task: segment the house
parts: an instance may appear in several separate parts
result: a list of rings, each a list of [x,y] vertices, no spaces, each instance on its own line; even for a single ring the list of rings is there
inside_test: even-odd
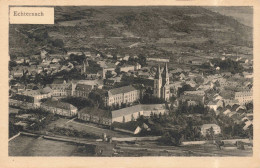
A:
[[[42,49],[40,55],[41,59],[43,59],[47,56],[48,52],[47,51],[43,49],[43,51]]]
[[[201,60],[193,60],[192,59],[191,64],[196,65],[202,65],[204,62]]]
[[[61,59],[59,58],[54,58],[50,61],[53,63],[56,63],[60,62]]]
[[[120,72],[125,72],[134,71],[135,70],[135,66],[133,65],[128,65],[120,67]]]
[[[85,51],[87,52],[83,52],[86,57],[92,57],[91,52],[89,51]]]
[[[113,64],[113,66],[111,65],[103,68],[102,71],[102,76],[104,80],[106,78],[106,74],[109,70],[111,73],[115,73],[116,66]]]
[[[220,134],[221,132],[221,130],[219,126],[215,124],[203,124],[201,127],[201,133],[203,136],[207,136],[205,135],[210,134],[210,130],[212,127],[214,134]]]
[[[39,90],[26,90],[22,92],[17,94],[10,98],[9,104],[14,106],[21,107],[21,106],[25,108],[32,108],[39,107],[41,103],[40,100],[44,99],[49,98],[53,95],[52,94],[50,91],[49,93],[42,89],[37,89]]]
[[[42,103],[40,107],[45,110],[48,111],[53,112],[51,113],[57,114],[63,116],[69,117],[76,116],[78,111],[78,109],[74,106],[68,103],[58,101],[48,100],[46,102]]]
[[[182,72],[179,76],[181,80],[185,79],[186,76],[185,76]]]
[[[238,104],[239,103],[238,100],[228,99],[224,99],[223,98],[224,106],[228,106],[228,105],[232,107],[234,104]]]
[[[179,81],[175,82],[169,84],[171,92],[175,94],[176,96],[177,94],[179,89],[182,88],[182,84],[183,86],[182,82],[177,82]]]
[[[142,115],[145,117],[150,117],[151,113],[159,115],[160,114],[168,113],[168,111],[165,106],[164,104],[140,104],[138,105],[137,105],[112,111],[112,123],[115,122],[120,122],[122,123],[136,120],[136,119]]]
[[[186,84],[192,86],[190,87],[195,87],[197,84],[195,81],[191,80],[192,81],[186,81]],[[201,86],[202,86],[202,85],[201,84]]]
[[[23,76],[24,74],[25,73],[21,70],[17,70],[19,71],[11,71],[12,76],[15,78],[19,78]]]
[[[23,57],[17,57],[15,60],[16,63],[19,64],[23,64],[25,62],[25,58]]]
[[[218,100],[216,101],[210,101],[207,105],[209,108],[214,110],[215,112],[218,108],[219,107],[223,107],[223,101],[222,100]]]
[[[244,125],[243,130],[247,130],[249,127],[249,126],[253,125],[253,121],[248,120],[248,121],[245,122],[245,127]]]
[[[94,73],[92,74],[88,73],[90,74],[85,74],[86,78],[86,79],[91,80],[99,79],[98,78],[99,76],[100,75],[96,73],[95,75]]]
[[[123,60],[128,61],[130,57],[129,55],[125,55],[123,58]]]
[[[245,78],[249,78],[247,79],[253,78],[253,73],[243,72],[244,79]]]
[[[135,70],[137,70],[141,69],[141,65],[138,63],[136,63],[135,66]]]
[[[238,101],[240,105],[245,105],[243,104],[249,103],[253,101],[253,91],[251,90],[244,90],[246,91],[236,92],[235,93],[234,99],[237,100],[238,100]]]
[[[214,100],[222,100],[224,98],[218,94],[215,94],[213,97]]]
[[[78,83],[76,86],[75,90],[73,94],[74,96],[79,97],[88,97],[89,93],[94,89],[94,85],[91,85]]]
[[[205,95],[205,91],[198,90],[196,91],[184,91],[184,95],[193,95],[204,96]]]
[[[169,62],[169,59],[161,58],[153,58],[149,57],[145,60],[150,61],[157,62],[161,62],[165,63]]]
[[[230,109],[226,109],[223,113],[225,115],[227,115],[232,112],[231,111]]]
[[[199,104],[196,102],[196,101],[188,100],[187,103],[188,106],[194,106]]]
[[[93,87],[93,89],[102,89],[103,87],[103,81],[101,80],[95,79],[97,80],[82,80],[78,81],[78,84],[83,84],[88,85]]]
[[[177,99],[179,100],[184,103],[184,102],[189,101],[194,101],[198,103],[199,105],[199,103],[204,104],[205,98],[205,96],[193,95],[182,95]]]
[[[9,106],[19,107],[22,108],[26,109],[28,108],[32,108],[36,107],[34,105],[34,98],[31,96],[22,95],[18,94],[16,94],[12,96],[9,99]]]
[[[104,125],[110,126],[112,122],[112,118],[111,113],[112,112],[96,108],[86,107],[82,109],[78,112],[78,119],[85,121],[91,122]]]
[[[106,57],[112,59],[113,57],[113,55],[109,54],[105,55],[108,56]]]
[[[55,70],[56,70],[60,69],[61,65],[59,64],[51,64],[49,65],[50,69]]]
[[[116,88],[112,89],[107,92],[107,96],[105,98],[105,102],[106,106],[110,106],[118,104],[121,105],[122,103],[127,104],[132,103],[140,99],[140,91],[134,88],[133,86],[129,85],[130,86],[119,87],[121,88]]]
[[[80,51],[69,51],[68,50],[67,55],[69,55],[69,56],[73,54],[74,55],[82,55],[84,54]]]
[[[68,93],[72,91],[68,89],[70,85],[70,84],[65,81],[66,80],[61,79],[57,79],[55,80],[54,80],[52,84],[50,86],[53,92],[52,91],[52,96],[57,97],[63,97],[71,95],[71,93]]]

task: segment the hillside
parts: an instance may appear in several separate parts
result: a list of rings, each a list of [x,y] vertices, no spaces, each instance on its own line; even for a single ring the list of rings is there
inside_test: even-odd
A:
[[[232,17],[241,23],[247,26],[252,27],[253,27],[253,16],[252,18],[253,12],[253,8],[251,7],[236,7],[232,6],[234,7],[203,7],[210,10],[212,10],[211,11],[219,13],[226,16],[230,16]]]
[[[72,49],[94,48],[101,51],[110,52],[125,52],[150,55],[157,54],[158,56],[163,55],[170,57],[181,56],[181,53],[188,51],[192,56],[199,50],[201,55],[207,55],[211,53],[219,54],[223,52],[232,53],[249,53],[252,49],[252,27],[243,24],[232,17],[223,15],[217,12],[200,7],[103,7],[55,7],[55,25],[10,25],[10,55],[15,56],[23,54],[28,55],[38,53],[40,48],[45,48],[52,52],[61,52]],[[55,40],[61,39],[65,45],[56,45]],[[128,47],[133,45],[134,47]]]

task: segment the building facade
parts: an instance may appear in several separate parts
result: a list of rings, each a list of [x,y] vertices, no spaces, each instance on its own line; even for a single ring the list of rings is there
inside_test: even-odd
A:
[[[208,134],[210,135],[210,130],[212,127],[214,134],[220,134],[221,133],[221,129],[218,125],[214,124],[203,124],[201,127],[201,133],[204,137],[205,136]]]
[[[107,107],[108,106],[117,105],[117,104],[121,106],[122,103],[126,104],[130,104],[140,99],[140,91],[136,89],[132,86],[123,86],[125,87],[115,88],[108,91],[107,96],[105,99],[105,103]]]
[[[168,113],[168,111],[165,106],[164,104],[141,104],[137,105],[112,111],[112,123],[114,122],[118,122],[122,123],[131,121],[135,121],[138,117],[142,116],[146,117],[150,117],[151,113],[159,115],[160,114]]]
[[[78,109],[74,106],[68,103],[66,103],[58,101],[54,101],[48,100],[50,101],[47,101],[41,104],[41,108],[47,111],[49,111],[55,114],[68,117],[76,116],[78,112]]]
[[[92,109],[89,107],[88,107],[81,109],[78,113],[78,119],[85,121],[91,122],[104,125],[109,126],[110,126],[112,122],[111,117],[111,113],[107,111],[99,109]],[[96,113],[93,113],[94,112]]]
[[[88,97],[89,93],[93,90],[91,89],[94,89],[94,86],[92,85],[81,84],[77,84],[73,95],[77,97]]]
[[[72,84],[65,82],[67,81],[62,81],[64,82],[55,82],[51,84],[52,94],[53,97],[63,97],[71,95],[71,91],[70,87],[71,89],[70,85]]]
[[[253,91],[251,90],[247,90],[249,91],[235,92],[234,100],[235,99],[236,101],[237,99],[240,105],[245,105],[243,104],[249,103],[253,101]]]

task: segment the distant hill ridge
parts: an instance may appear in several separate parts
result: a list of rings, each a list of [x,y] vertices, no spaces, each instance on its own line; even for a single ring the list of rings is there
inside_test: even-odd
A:
[[[150,43],[152,38],[155,42],[161,38],[172,38],[181,44],[187,45],[190,41],[194,41],[195,48],[203,49],[216,46],[221,47],[226,44],[230,44],[240,46],[252,47],[252,28],[243,24],[231,17],[222,15],[202,7],[187,7],[175,6],[173,7],[55,7],[55,25],[10,25],[10,54],[16,53],[19,49],[23,49],[25,54],[37,52],[34,50],[44,46],[54,51],[62,51],[60,45],[55,46],[54,40],[58,38],[64,40],[64,48],[74,45],[79,47],[96,44],[101,45],[106,41],[101,41],[90,39],[91,36],[116,37],[130,38],[129,34],[133,37],[140,37],[139,41],[143,42]],[[208,46],[204,44],[214,41],[214,46]],[[119,45],[121,41],[112,43],[111,45]],[[86,37],[79,38],[79,34]],[[109,46],[110,41],[107,41]],[[197,41],[193,39],[199,39]]]

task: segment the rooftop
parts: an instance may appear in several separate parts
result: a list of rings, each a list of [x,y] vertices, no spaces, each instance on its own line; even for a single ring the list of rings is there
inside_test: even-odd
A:
[[[76,88],[74,89],[78,90],[85,91],[89,91],[94,87],[91,85],[81,84],[77,84]]]
[[[114,95],[118,94],[127,93],[133,91],[138,89],[136,89],[132,86],[130,85],[128,86],[121,87],[119,88],[115,88],[108,91],[110,94]]]
[[[145,111],[150,111],[154,110],[165,109],[165,105],[163,104],[141,104],[133,106],[125,108],[124,108],[117,110],[112,111],[112,118],[116,118],[118,117],[127,115],[132,114],[136,112]]]
[[[41,104],[43,105],[57,108],[69,110],[73,110],[77,109],[76,107],[68,103],[57,101],[49,100]]]
[[[94,107],[86,107],[82,109],[78,112],[81,113],[85,113],[91,115],[102,117],[109,118],[111,118],[111,112],[106,110],[104,110]]]

